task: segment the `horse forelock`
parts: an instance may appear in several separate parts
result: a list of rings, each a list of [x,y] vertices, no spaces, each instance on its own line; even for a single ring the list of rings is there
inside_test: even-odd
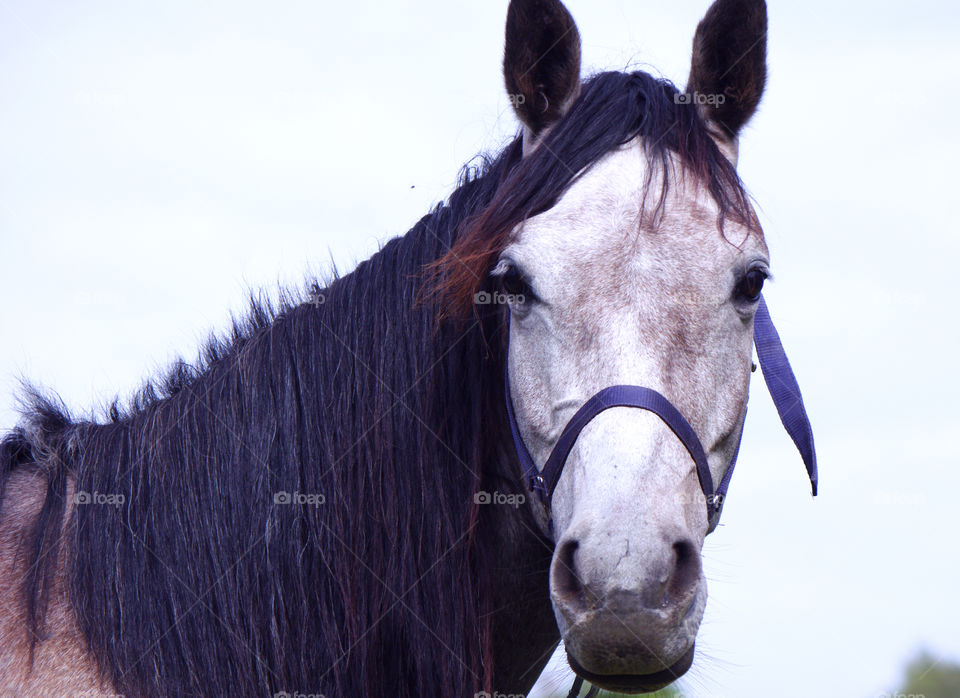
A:
[[[490,289],[489,274],[517,227],[526,220],[553,207],[574,181],[610,152],[639,137],[651,169],[644,189],[645,227],[655,227],[668,197],[670,176],[665,176],[676,166],[675,175],[704,187],[718,207],[717,227],[722,235],[727,219],[757,229],[755,214],[733,163],[726,157],[710,127],[695,106],[687,103],[672,82],[640,72],[602,72],[585,81],[579,97],[546,136],[542,144],[508,173],[489,205],[463,222],[454,247],[435,266],[435,292],[444,299],[445,315],[459,317],[470,316],[475,293]],[[660,192],[652,191],[651,184],[660,182]]]

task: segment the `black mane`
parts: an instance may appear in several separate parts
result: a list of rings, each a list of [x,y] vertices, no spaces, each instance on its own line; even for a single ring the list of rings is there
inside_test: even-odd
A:
[[[273,309],[257,303],[228,339],[210,343],[195,368],[180,362],[163,382],[146,388],[126,411],[115,407],[109,422],[73,421],[55,401],[34,396],[21,425],[0,442],[0,505],[11,472],[34,467],[48,477],[49,490],[25,559],[33,570],[26,587],[32,637],[40,640],[64,513],[74,509],[62,540],[70,560],[70,599],[93,656],[120,693],[152,695],[322,693],[329,696],[464,695],[492,689],[494,588],[499,582],[489,563],[504,536],[488,509],[473,503],[478,489],[521,490],[517,477],[498,449],[506,442],[502,403],[500,315],[487,307],[468,323],[442,322],[444,295],[423,292],[436,282],[437,263],[449,280],[451,254],[478,235],[476,222],[497,224],[541,211],[557,200],[577,172],[636,135],[645,137],[652,162],[674,151],[707,185],[725,211],[745,212],[745,195],[692,107],[675,103],[673,86],[643,74],[604,73],[589,80],[580,99],[534,156],[521,160],[519,139],[464,180],[450,199],[345,277]],[[485,282],[489,259],[467,254],[460,262],[474,288]],[[68,480],[92,503],[73,506]],[[533,528],[528,511],[509,513]]]

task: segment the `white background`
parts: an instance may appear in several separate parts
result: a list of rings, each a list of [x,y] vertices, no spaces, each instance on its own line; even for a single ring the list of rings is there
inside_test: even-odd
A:
[[[517,129],[499,75],[506,0],[479,3],[139,2],[0,1],[0,430],[17,422],[14,394],[21,376],[55,390],[80,415],[132,390],[179,354],[192,358],[209,331],[225,329],[230,311],[243,311],[245,291],[298,283],[308,269],[348,268],[411,225],[452,190],[460,166],[481,150],[497,150]],[[897,687],[903,662],[923,645],[943,659],[960,657],[959,568],[956,537],[959,484],[956,263],[960,239],[955,213],[960,155],[955,122],[960,111],[960,6],[948,1],[848,2],[770,0],[769,90],[742,143],[741,173],[760,206],[778,279],[766,295],[802,385],[818,438],[823,495],[812,502],[802,467],[759,381],[755,384],[742,455],[721,529],[708,540],[704,556],[711,596],[694,667],[682,684],[688,696],[878,696]],[[690,40],[707,1],[568,0],[583,36],[585,71],[643,66],[683,84],[688,73]]]

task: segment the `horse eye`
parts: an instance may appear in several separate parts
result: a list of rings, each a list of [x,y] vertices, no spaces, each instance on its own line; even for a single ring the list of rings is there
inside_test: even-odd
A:
[[[757,301],[762,293],[767,276],[767,273],[761,269],[751,269],[746,274],[740,284],[738,290],[738,295],[742,298],[751,302]]]
[[[499,277],[499,286],[503,293],[515,299],[521,304],[532,297],[532,292],[529,285],[522,275],[518,272],[516,268],[512,267]]]

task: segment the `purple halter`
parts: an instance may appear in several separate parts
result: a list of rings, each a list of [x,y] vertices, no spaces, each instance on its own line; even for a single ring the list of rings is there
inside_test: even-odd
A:
[[[710,533],[716,528],[740,449],[739,441],[733,458],[720,483],[715,490],[705,451],[697,435],[686,419],[663,395],[652,389],[638,386],[622,385],[605,388],[588,400],[569,421],[543,467],[538,469],[522,440],[513,407],[507,370],[505,384],[507,413],[514,444],[528,487],[549,509],[552,497],[568,457],[579,435],[589,422],[605,410],[617,407],[631,407],[648,410],[659,416],[684,445],[695,463],[701,489],[705,494]],[[812,430],[803,402],[799,387],[767,308],[765,300],[761,298],[755,321],[754,341],[765,381],[784,426],[800,453],[806,468],[815,497],[818,489],[817,463]]]

